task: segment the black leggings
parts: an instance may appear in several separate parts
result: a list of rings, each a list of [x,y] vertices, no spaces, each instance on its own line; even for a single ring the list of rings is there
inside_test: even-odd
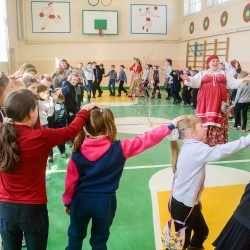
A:
[[[46,204],[20,204],[5,202],[0,202],[0,231],[3,245],[5,250],[21,250],[22,246],[22,238],[24,233],[25,238],[28,250],[46,250],[47,246],[48,231],[49,227],[48,217],[48,213]]]
[[[249,105],[249,103],[237,103],[235,107],[234,114],[235,112],[235,122],[234,127],[236,127],[240,124],[241,109],[242,111],[242,118],[243,122],[242,125],[242,129],[246,129],[247,119],[247,113]]]
[[[187,220],[185,226],[187,228],[185,231],[185,240],[184,249],[188,247],[189,246],[199,248],[201,248],[208,235],[209,231],[209,230],[206,223],[201,211],[199,205],[195,205],[193,210],[191,214]],[[171,208],[171,214],[174,219],[179,221],[184,222],[188,215],[191,209],[191,207],[186,206],[182,203],[173,198],[172,197]],[[175,228],[176,232],[182,228],[184,226],[175,222]],[[191,235],[192,231],[194,232],[192,238],[191,240]]]

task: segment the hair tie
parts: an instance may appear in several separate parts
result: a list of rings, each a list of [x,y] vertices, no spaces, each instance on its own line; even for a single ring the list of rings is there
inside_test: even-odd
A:
[[[176,128],[172,130],[171,134],[170,134],[166,137],[171,141],[177,141],[179,137],[179,133],[177,128]]]
[[[100,109],[100,113],[103,113],[103,109]]]
[[[11,118],[5,117],[4,117],[3,121],[5,122],[3,123],[12,124],[13,124],[13,120]]]

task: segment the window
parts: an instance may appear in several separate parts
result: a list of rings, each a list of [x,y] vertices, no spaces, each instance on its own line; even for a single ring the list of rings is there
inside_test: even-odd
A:
[[[228,1],[230,0],[207,0],[207,7],[213,7],[211,6],[221,4]]]
[[[0,0],[0,33],[1,37],[0,42],[0,62],[7,62],[8,60],[8,48],[9,44],[8,40],[7,23],[6,1],[4,0]]]
[[[201,0],[184,0],[184,16],[186,16],[190,14],[193,14],[200,11],[201,9]]]

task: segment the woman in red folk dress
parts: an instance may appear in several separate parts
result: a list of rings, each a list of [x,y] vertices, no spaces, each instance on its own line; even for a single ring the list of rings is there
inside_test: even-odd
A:
[[[129,69],[132,74],[131,79],[130,89],[130,93],[127,95],[131,96],[134,95],[138,96],[140,91],[140,84],[142,81],[141,76],[142,78],[142,68],[140,60],[138,58],[134,58],[134,63]]]
[[[206,142],[209,146],[214,146],[218,144],[223,144],[228,142],[228,119],[227,115],[222,112],[222,102],[227,102],[228,89],[235,89],[241,86],[245,80],[250,80],[250,75],[243,79],[236,79],[228,72],[219,70],[219,58],[215,55],[211,55],[207,60],[207,68],[199,73],[193,77],[191,77],[184,75],[181,77],[185,80],[185,84],[193,88],[200,88],[197,100],[197,104],[196,115],[202,119],[203,125],[208,127],[207,131],[207,135]]]

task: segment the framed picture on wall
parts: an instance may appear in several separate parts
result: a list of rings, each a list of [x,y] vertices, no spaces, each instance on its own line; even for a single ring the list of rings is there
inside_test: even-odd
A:
[[[70,2],[60,2],[40,1],[31,1],[31,10],[32,28],[32,32],[35,33],[71,33],[71,29],[70,6]]]
[[[167,33],[167,5],[147,4],[131,4],[131,34],[153,34],[166,35]]]

